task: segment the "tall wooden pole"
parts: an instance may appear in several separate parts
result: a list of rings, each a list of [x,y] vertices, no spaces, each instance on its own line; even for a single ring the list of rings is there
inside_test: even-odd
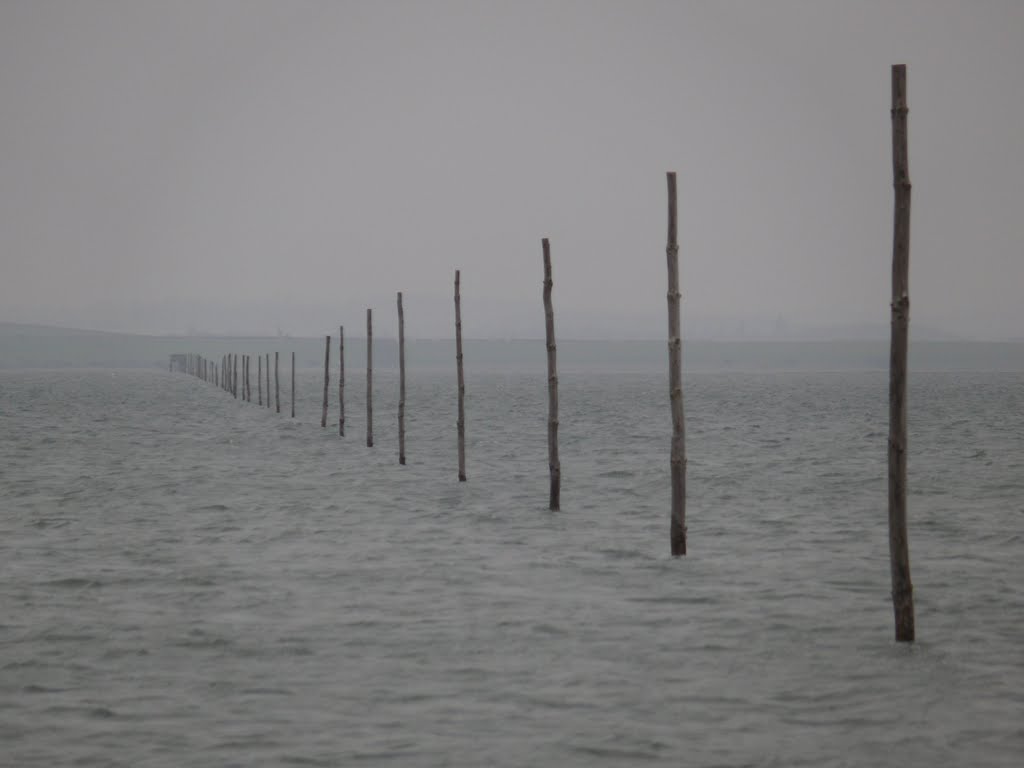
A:
[[[345,372],[344,361],[344,330],[343,326],[339,326],[339,435],[344,437],[344,424],[345,420],[344,401]]]
[[[465,455],[465,386],[464,379],[460,289],[460,270],[455,271],[454,293],[457,373],[458,397],[457,432],[458,448],[458,474],[460,482],[466,482]]]
[[[280,414],[279,374],[279,352],[275,351],[274,360],[275,399],[276,413]]]
[[[558,449],[558,386],[553,306],[552,301],[552,291],[553,285],[549,239],[543,237],[542,242],[544,276],[543,289],[543,298],[545,314],[549,403],[548,426],[549,470],[550,480],[549,509],[555,511],[560,510],[560,463]]]
[[[239,365],[238,354],[233,354],[233,386],[232,384],[234,398],[238,400],[238,381],[239,373],[238,369]]]
[[[270,391],[270,357],[269,353],[266,353],[266,363],[265,367],[266,381],[266,390],[267,396],[266,401],[266,405],[268,409],[271,407]]]
[[[257,383],[258,387],[258,405],[263,406],[262,389],[263,372],[262,369],[262,355],[257,357],[258,363]]]
[[[676,173],[670,171],[667,175],[668,191],[668,234],[666,251],[668,274],[668,332],[670,396],[672,424],[671,455],[671,507],[670,540],[672,556],[686,555],[685,496],[685,472],[686,468],[681,363],[682,354],[681,339],[679,273],[678,261]]]
[[[330,342],[330,337],[328,334],[325,338],[324,382],[321,427],[326,429],[329,398],[329,364]]]
[[[892,271],[890,380],[890,422],[888,446],[888,516],[892,595],[895,623],[895,640],[902,642],[912,642],[915,638],[915,626],[907,528],[906,485],[907,420],[906,407],[909,306],[909,254],[911,187],[909,178],[906,79],[906,65],[892,65],[892,127],[894,194],[895,199]]]
[[[372,419],[372,310],[367,308],[367,391],[366,398],[367,420],[366,444],[368,448],[373,446]]]
[[[291,418],[295,418],[295,353],[294,350],[291,354]]]
[[[405,402],[406,396],[405,363],[404,316],[402,297],[402,293],[398,291],[397,296],[398,330],[399,338],[399,362],[400,384],[398,412],[399,446],[399,465],[406,465],[405,446]]]

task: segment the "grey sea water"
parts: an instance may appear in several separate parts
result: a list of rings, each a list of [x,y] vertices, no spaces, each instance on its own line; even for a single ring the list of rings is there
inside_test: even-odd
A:
[[[185,375],[143,371],[0,371],[0,764],[14,766],[542,765],[1017,766],[1024,755],[1024,373],[916,373],[910,388],[910,538],[919,643],[901,647],[893,643],[886,531],[886,373],[697,373],[686,378],[689,557],[668,557],[668,402],[664,372],[566,374],[561,377],[563,512],[548,512],[544,375],[468,372],[468,484],[456,482],[453,374],[413,371],[408,385],[408,467],[396,465],[396,377],[388,371],[375,377],[375,448],[366,449],[363,371],[349,372],[347,437],[338,437],[335,380],[328,430],[319,427],[320,372],[301,372],[297,419],[276,414]]]

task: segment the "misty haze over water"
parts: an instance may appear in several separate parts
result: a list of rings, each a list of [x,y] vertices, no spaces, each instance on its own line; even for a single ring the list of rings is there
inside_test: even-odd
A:
[[[1022,764],[1024,440],[1024,150],[1024,3],[1001,0],[735,0],[495,0],[216,0],[0,1],[0,765],[205,766],[624,766],[1014,766]],[[888,382],[893,214],[891,64],[907,65],[911,218],[908,499],[917,642],[893,643],[887,527]],[[678,175],[689,555],[670,558],[665,171]],[[281,353],[281,414],[167,369],[173,354],[266,356]],[[547,510],[547,377],[541,294],[541,237],[552,244],[559,397],[562,511]],[[452,280],[461,269],[469,479],[457,482]],[[404,292],[408,368],[406,467],[397,463],[397,291]],[[374,448],[366,445],[366,309],[374,314]],[[346,331],[346,436],[338,435],[337,327]],[[327,428],[320,428],[324,334],[333,337]]]

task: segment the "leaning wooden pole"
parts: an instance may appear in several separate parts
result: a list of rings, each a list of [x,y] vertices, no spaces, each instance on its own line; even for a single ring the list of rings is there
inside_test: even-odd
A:
[[[888,516],[892,595],[895,623],[895,640],[910,643],[916,639],[907,529],[906,482],[907,423],[906,406],[909,311],[909,254],[911,187],[909,175],[906,84],[906,65],[893,65],[892,70],[892,127],[894,194],[895,200],[892,272],[890,376],[890,421],[888,447]]]
[[[398,291],[397,296],[398,330],[399,340],[399,369],[400,379],[398,413],[399,455],[399,465],[406,465],[405,444],[405,402],[406,396],[405,361],[404,315],[402,293]]]
[[[666,251],[668,274],[668,322],[669,374],[672,427],[671,452],[671,507],[670,542],[672,556],[686,555],[685,496],[685,472],[686,468],[681,361],[682,356],[681,341],[680,300],[677,231],[676,172],[669,172],[667,176],[668,190],[668,234]]]
[[[294,350],[291,354],[291,418],[295,418],[295,379],[296,381],[295,372],[295,354]]]
[[[550,477],[549,509],[555,511],[560,510],[560,463],[558,449],[558,386],[553,306],[552,301],[552,291],[553,285],[549,239],[543,237],[542,242],[544,276],[543,289],[543,298],[545,315],[549,406],[548,425],[549,473]]]
[[[460,482],[466,482],[465,455],[465,388],[464,377],[460,288],[460,270],[455,270],[454,294],[456,342],[458,401],[457,425],[458,475]]]
[[[330,343],[330,335],[325,336],[325,351],[323,396],[321,426],[322,428],[326,428],[329,400],[329,365]]]
[[[279,352],[275,351],[274,358],[274,371],[275,393],[275,397],[276,413],[280,414],[280,404],[279,381]]]
[[[366,419],[367,424],[366,439],[366,443],[367,447],[373,447],[372,418],[372,310],[367,308],[367,368]]]
[[[345,419],[344,402],[345,371],[344,362],[344,330],[343,326],[339,326],[339,436],[344,436],[344,423]]]

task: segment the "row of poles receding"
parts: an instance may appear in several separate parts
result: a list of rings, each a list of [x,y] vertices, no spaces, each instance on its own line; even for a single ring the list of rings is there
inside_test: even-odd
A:
[[[906,65],[892,66],[892,145],[895,199],[892,280],[890,382],[890,426],[888,442],[888,512],[891,574],[896,641],[914,641],[915,633],[906,518],[906,453],[907,435],[906,402],[909,311],[908,279],[909,265],[910,185],[908,167]],[[670,469],[671,485],[670,546],[673,557],[687,554],[687,531],[685,523],[686,476],[685,435],[681,368],[682,348],[678,254],[676,173],[670,171],[667,175],[668,209],[667,259],[668,351],[671,424]],[[553,284],[549,239],[542,239],[543,272],[543,296],[547,358],[548,401],[549,509],[559,511],[561,477],[558,444],[558,385],[552,292]],[[172,355],[170,368],[204,378],[239,398],[239,360],[243,367],[242,398],[251,402],[250,356],[228,355],[217,365],[197,355]],[[466,482],[465,433],[465,390],[460,293],[460,271],[456,269],[454,284],[455,330],[458,410],[457,425],[458,481]],[[399,347],[399,402],[398,407],[399,463],[405,465],[405,392],[404,312],[401,291],[397,295]],[[366,445],[372,448],[372,309],[366,309],[367,362]],[[344,386],[344,326],[339,326],[339,435],[345,435]],[[324,385],[321,427],[326,428],[329,400],[331,336],[325,336]],[[291,416],[295,417],[295,353],[291,358]],[[257,402],[262,404],[262,358],[257,357]],[[279,414],[278,355],[274,354],[275,403]],[[270,407],[270,354],[266,356],[266,406]]]
[[[198,354],[171,354],[169,371],[193,375],[219,388],[239,399],[248,402],[252,402],[251,371],[252,355],[240,355],[228,353],[222,356],[220,362],[216,363]],[[276,412],[280,414],[279,352],[274,352],[274,402],[271,401],[270,374],[270,354],[256,356],[257,364],[257,403],[268,408],[276,407]],[[291,417],[295,418],[295,352],[291,356]],[[264,369],[265,369],[266,397],[263,396]]]
[[[169,370],[195,376],[222,389],[241,401],[252,402],[251,369],[252,355],[224,354],[218,364],[199,354],[171,354]],[[455,272],[456,349],[458,385],[458,472],[460,481],[466,481],[465,454],[465,391],[462,342],[460,271]],[[399,464],[406,465],[405,436],[405,405],[406,393],[404,311],[402,296],[401,291],[396,295],[399,326],[399,368],[400,374],[398,416],[399,442]],[[373,345],[372,308],[366,310],[367,365],[366,370],[366,445],[373,448]],[[338,395],[339,411],[338,428],[340,436],[345,436],[345,367],[344,326],[339,326],[339,372]],[[270,381],[270,354],[256,356],[257,403],[263,407],[264,358],[265,360],[266,408],[272,407]],[[325,335],[324,370],[321,427],[326,428],[329,409],[331,335]],[[543,240],[546,281],[545,298],[549,319],[549,360],[553,370],[554,363],[553,318],[550,307],[550,264],[548,240]],[[280,414],[279,353],[274,351],[274,401],[276,412]],[[295,418],[295,353],[291,352],[291,417]],[[553,475],[551,503],[553,510],[558,509],[557,475]],[[552,375],[552,408],[557,409],[557,378]],[[557,439],[552,437],[550,443],[557,464]],[[552,430],[557,428],[557,415],[550,422]]]

